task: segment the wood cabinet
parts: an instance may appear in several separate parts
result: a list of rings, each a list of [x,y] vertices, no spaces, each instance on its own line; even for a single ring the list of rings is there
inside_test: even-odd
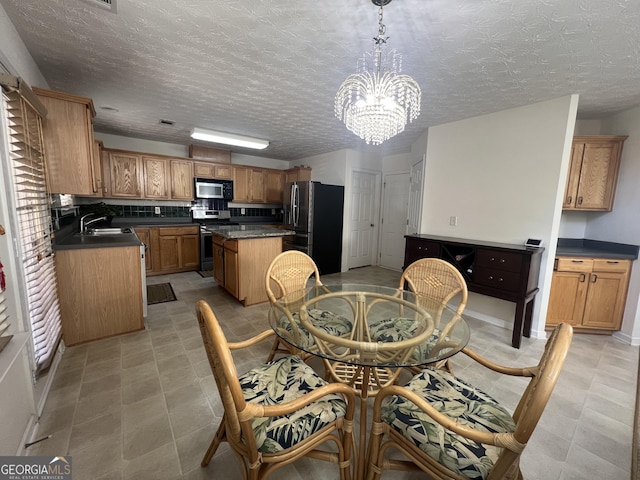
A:
[[[96,192],[89,196],[96,197],[103,197],[107,189],[104,180],[102,158],[103,142],[99,140],[94,140],[94,143],[92,153],[92,171]]]
[[[546,322],[547,326],[552,327],[561,322],[571,323],[577,330],[615,331],[620,329],[626,300],[632,261],[624,259],[613,259],[586,257],[557,257],[555,263]]]
[[[212,235],[213,247],[213,271],[214,277],[216,281],[219,285],[223,287],[225,286],[224,271],[224,237],[214,234]]]
[[[159,273],[165,273],[182,271],[197,270],[199,266],[199,227],[195,226],[193,227],[158,227],[159,267]]]
[[[228,164],[220,164],[200,162],[194,162],[194,177],[205,178],[231,180],[233,179],[233,175],[232,166]]]
[[[43,135],[47,173],[47,185],[50,193],[56,193],[92,196],[98,194],[100,187],[97,183],[94,168],[94,141],[92,120],[95,115],[92,99],[38,88],[34,87],[33,90],[47,110],[47,116],[43,123]]]
[[[612,210],[622,149],[626,136],[578,136],[573,139],[572,153],[570,169],[568,174],[563,205],[563,210],[608,211]]]
[[[218,163],[222,163],[231,164],[231,152],[227,150],[223,150],[219,149],[191,144],[189,147],[189,157],[193,159],[202,160],[206,160]],[[223,178],[221,177],[212,177],[215,178]]]
[[[245,203],[250,201],[250,168],[242,166],[234,166],[233,169],[234,195],[233,202],[243,202]]]
[[[117,198],[142,198],[143,171],[142,156],[124,151],[113,151],[108,151],[108,162],[110,182],[110,189],[109,196]]]
[[[224,288],[235,297],[239,299],[239,290],[238,259],[238,240],[226,240],[224,247]]]
[[[265,199],[267,203],[282,203],[283,199],[284,179],[284,173],[276,170],[267,170],[265,174]]]
[[[489,242],[424,235],[410,235],[406,237],[404,268],[420,258],[440,258],[450,263],[459,270],[466,282],[469,291],[513,302],[516,304],[512,337],[512,347],[520,348],[522,336],[530,337],[534,298],[538,291],[538,280],[542,254],[545,248],[530,248],[520,245]]]
[[[298,181],[311,181],[311,168],[298,166],[290,169],[285,170],[285,183],[293,182]]]
[[[170,164],[171,194],[171,199],[182,200],[192,200],[194,195],[193,192],[193,162],[186,160],[171,159]]]
[[[153,269],[152,257],[151,252],[151,228],[145,227],[138,227],[134,229],[134,230],[140,241],[144,244],[145,248],[145,268],[147,272]]]
[[[63,338],[67,346],[144,329],[142,297],[141,256],[139,246],[122,247],[60,250],[56,251],[55,260]]]
[[[170,199],[170,184],[171,176],[169,159],[164,158],[142,156],[143,169],[144,197],[151,199]]]
[[[214,277],[219,285],[224,288],[233,296],[246,306],[264,302],[268,300],[264,284],[264,280],[268,267],[276,256],[282,252],[282,237],[272,237],[237,239],[226,239],[220,235],[213,234],[214,252]]]
[[[193,226],[149,227],[136,227],[135,231],[139,238],[147,247],[145,262],[147,276],[198,270],[200,266],[200,241],[199,226]]]
[[[281,203],[284,184],[284,172],[277,170],[243,166],[233,166],[234,195],[234,202],[249,203]]]

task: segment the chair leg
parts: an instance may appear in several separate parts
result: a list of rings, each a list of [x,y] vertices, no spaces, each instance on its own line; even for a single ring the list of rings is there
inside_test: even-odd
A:
[[[226,423],[224,415],[215,435],[212,441],[201,462],[201,467],[205,467],[209,464],[215,453],[218,447],[222,441],[226,441]]]
[[[271,350],[268,357],[267,357],[266,363],[273,361],[275,355],[279,350],[280,340],[277,336],[274,340]]]

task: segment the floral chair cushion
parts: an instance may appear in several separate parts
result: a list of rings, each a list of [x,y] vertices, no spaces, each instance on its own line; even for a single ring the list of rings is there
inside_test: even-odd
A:
[[[397,342],[413,338],[418,330],[423,324],[411,318],[399,317],[392,317],[372,323],[370,326],[370,335],[374,341],[383,342]],[[436,327],[426,343],[416,346],[413,353],[413,357],[417,363],[426,363],[420,361],[428,358],[431,350],[435,345],[438,339],[439,331]]]
[[[353,322],[345,317],[331,312],[318,309],[309,309],[308,312],[314,326],[327,332],[335,336],[343,336],[351,332],[353,326]],[[305,345],[309,346],[315,343],[313,336],[305,329],[297,328],[303,337],[301,340]],[[285,329],[290,335],[294,336],[293,328],[288,318],[284,315],[280,320],[281,327]],[[294,312],[292,315],[294,321],[299,324],[300,321],[298,312]]]
[[[245,401],[267,405],[272,405],[291,401],[322,386],[328,384],[297,356],[287,356],[251,370],[239,377]],[[287,416],[275,417],[263,417],[252,420],[252,424],[258,450],[264,453],[276,452],[290,447],[310,436],[328,424],[345,415],[346,404],[341,395],[331,394]]]
[[[485,479],[500,455],[502,449],[491,445],[478,444],[445,429],[411,402],[398,396],[390,396],[382,402],[382,419],[397,431],[438,462],[466,478],[475,479]],[[422,397],[440,412],[452,418],[460,425],[495,433],[514,432],[515,424],[509,412],[501,406],[488,394],[442,370],[428,368],[424,370],[410,381],[406,387]]]

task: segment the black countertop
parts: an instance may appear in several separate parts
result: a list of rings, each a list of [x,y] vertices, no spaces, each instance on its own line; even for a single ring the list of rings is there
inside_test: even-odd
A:
[[[629,259],[633,260],[637,259],[640,247],[635,245],[617,243],[587,239],[581,239],[559,238],[557,243],[556,256],[572,256],[591,257]]]
[[[57,239],[53,246],[53,250],[87,249],[85,248],[112,248],[117,247],[140,246],[142,243],[135,234],[94,235],[81,235],[78,233],[71,234]]]

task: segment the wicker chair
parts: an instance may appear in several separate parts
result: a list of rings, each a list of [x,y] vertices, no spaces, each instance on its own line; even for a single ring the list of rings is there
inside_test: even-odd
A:
[[[302,296],[298,298],[291,297],[292,293],[298,291],[302,292],[307,286],[309,280],[313,275],[314,279],[313,287],[321,288],[320,274],[316,265],[312,258],[302,252],[294,250],[288,250],[276,256],[266,271],[265,286],[268,298],[271,304],[286,295],[292,311],[296,310],[295,304],[303,300]],[[328,312],[315,311],[313,309],[309,311],[310,316],[325,324],[327,328],[339,334],[346,334],[350,332],[352,327],[352,322],[344,317],[333,315]],[[297,354],[304,358],[310,358],[309,354],[301,352],[278,337],[276,337],[267,361],[271,361],[277,353],[288,354]],[[293,313],[294,320],[299,320],[298,313]],[[276,314],[274,311],[269,314]],[[309,337],[310,342],[314,341]]]
[[[210,306],[202,300],[197,303],[196,310],[205,348],[224,407],[223,420],[201,463],[203,467],[208,465],[221,441],[227,441],[240,461],[244,479],[264,479],[277,469],[304,456],[332,462],[339,466],[341,480],[349,480],[353,438],[352,432],[355,403],[354,393],[349,387],[338,384],[328,384],[297,356],[290,355],[252,369],[243,375],[238,375],[230,350],[247,347],[272,335],[273,331],[267,331],[247,341],[229,344]],[[334,451],[317,448],[327,443],[334,445]]]
[[[411,291],[432,300],[441,302],[443,306],[460,293],[460,302],[455,312],[461,314],[466,306],[468,295],[466,283],[460,272],[450,263],[440,259],[432,258],[423,258],[412,263],[405,269],[400,279],[399,288],[404,289],[406,283]]]
[[[439,308],[439,314],[452,299],[459,294],[460,300],[456,310],[457,315],[462,314],[468,300],[468,292],[466,283],[460,272],[451,264],[443,260],[434,258],[424,258],[414,262],[407,267],[401,276],[398,289],[403,290],[407,285],[409,290],[419,295],[423,303],[435,303]],[[403,339],[406,334],[410,334],[414,332],[391,327],[391,332],[388,325],[378,327],[372,324],[372,331],[378,341],[385,341]],[[438,366],[446,369],[451,373],[451,367],[447,359],[438,363]],[[420,373],[421,367],[409,367],[408,370],[414,374]],[[447,332],[439,332],[440,341],[447,341]],[[436,329],[439,329],[439,315],[434,318]],[[447,328],[452,328],[454,324],[450,323]],[[437,348],[437,344],[430,347]]]
[[[379,479],[382,470],[421,470],[438,479],[523,479],[519,464],[520,456],[536,426],[557,381],[571,342],[573,329],[570,325],[562,323],[555,328],[546,344],[545,350],[538,365],[526,368],[510,368],[497,365],[466,348],[462,351],[481,365],[501,374],[531,378],[512,416],[492,397],[481,390],[443,370],[437,369],[425,369],[404,387],[395,385],[382,389],[376,398],[373,409],[373,421],[367,456],[369,462],[367,480]],[[399,449],[407,459],[386,458],[385,453],[391,448]]]

